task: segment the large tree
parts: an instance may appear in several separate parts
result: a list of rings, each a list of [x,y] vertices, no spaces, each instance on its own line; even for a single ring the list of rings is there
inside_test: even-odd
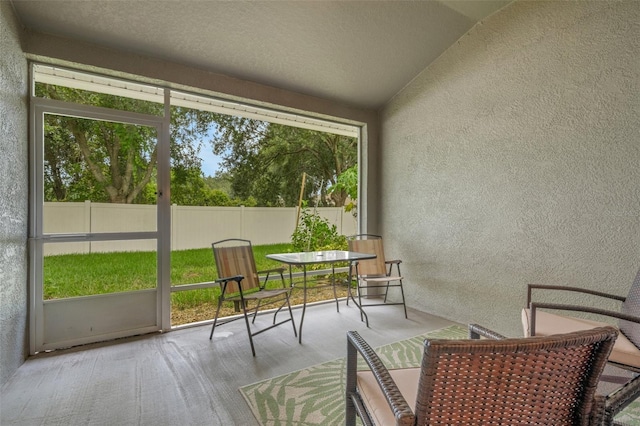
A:
[[[214,152],[223,157],[222,165],[231,176],[232,188],[235,194],[242,197],[253,195],[257,200],[259,205],[276,206],[295,206],[299,198],[302,175],[306,174],[304,197],[308,199],[317,197],[318,204],[343,206],[347,196],[346,190],[338,190],[329,194],[327,189],[335,184],[338,176],[357,163],[357,140],[353,138],[305,129],[232,116],[220,117],[214,143]]]
[[[328,191],[343,172],[357,163],[357,139],[337,135],[193,109],[172,107],[170,132],[171,170],[171,202],[183,205],[229,205],[294,206],[298,202],[302,176],[306,174],[304,197],[322,205],[344,206],[347,192],[343,190]],[[155,203],[157,168],[157,137],[153,128],[49,114],[45,121],[45,201],[91,201],[121,203]],[[38,83],[35,90],[38,96],[64,101],[161,116],[165,110],[162,104]],[[199,154],[202,149],[211,149],[223,158],[222,167],[217,180],[205,179]],[[229,186],[219,186],[226,181]]]
[[[157,136],[154,128],[49,114],[45,119],[45,200],[68,201],[90,200],[117,203],[155,203],[155,179],[157,175]],[[171,117],[171,145],[172,185],[176,201],[197,204],[208,197],[201,170],[201,160],[198,156],[217,114],[185,108],[173,107]],[[38,84],[35,91],[38,96],[69,102],[156,115],[161,115],[164,109],[162,104],[50,85]]]

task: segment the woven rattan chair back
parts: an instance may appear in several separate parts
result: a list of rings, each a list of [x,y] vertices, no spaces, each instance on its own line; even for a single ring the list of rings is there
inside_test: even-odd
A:
[[[614,327],[600,327],[594,329],[554,336],[512,339],[425,340],[421,369],[416,369],[417,381],[417,396],[414,410],[409,404],[413,401],[406,401],[392,378],[397,370],[387,370],[370,346],[355,332],[348,332],[347,395],[347,425],[354,425],[356,412],[367,420],[371,413],[379,417],[382,410],[390,409],[396,425],[552,425],[556,426],[601,424],[604,404],[602,397],[596,395],[597,384],[618,333]],[[356,374],[358,353],[364,358],[373,371],[361,373],[374,376],[384,396],[382,400],[361,396]],[[370,406],[372,400],[378,405]]]
[[[244,277],[242,282],[243,290],[248,292],[260,287],[260,283],[251,244],[250,241],[238,239],[226,240],[212,244],[215,261],[219,278],[235,276],[239,275]],[[239,290],[236,282],[229,282],[227,293],[237,293]]]
[[[418,398],[416,405],[416,415],[420,424],[441,424],[445,418],[451,424],[468,424],[471,418],[475,424],[490,425],[497,415],[502,419],[500,424],[511,425],[523,424],[532,425],[587,425],[593,409],[593,402],[599,378],[617,334],[612,328],[534,339],[507,339],[499,341],[484,340],[472,342],[444,340],[426,340],[418,393],[429,398]]]
[[[363,235],[348,240],[349,251],[371,254],[375,254],[377,258],[371,259],[358,261],[358,271],[361,276],[382,276],[387,274],[385,260],[382,238],[376,235]]]

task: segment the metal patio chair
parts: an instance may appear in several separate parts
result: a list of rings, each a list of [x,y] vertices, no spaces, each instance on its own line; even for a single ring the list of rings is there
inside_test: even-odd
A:
[[[349,251],[376,255],[375,259],[361,260],[352,264],[350,275],[356,279],[358,300],[356,302],[349,285],[349,295],[347,299],[347,306],[350,298],[360,310],[362,320],[364,315],[367,327],[369,326],[368,317],[364,310],[365,307],[388,305],[403,305],[405,317],[408,319],[403,287],[403,277],[400,271],[401,260],[385,260],[383,241],[381,235],[367,234],[359,234],[348,237],[348,245]],[[401,302],[388,302],[388,295],[390,287],[396,287],[400,289]],[[367,301],[383,297],[382,303],[370,302],[363,303],[363,292]]]
[[[213,252],[218,273],[221,292],[219,297],[215,316],[210,335],[211,340],[217,324],[220,310],[223,303],[227,301],[233,301],[237,311],[242,310],[245,321],[253,356],[256,356],[253,340],[253,336],[288,322],[292,323],[294,334],[297,338],[297,333],[289,300],[291,288],[286,286],[283,273],[284,268],[276,268],[257,272],[251,241],[242,239],[227,239],[212,243]],[[252,316],[251,324],[255,322],[259,308],[267,305],[279,305],[273,315],[273,322],[271,326],[254,331],[249,323],[249,316]],[[282,284],[282,288],[274,289],[265,289],[271,272],[279,274]],[[276,323],[278,312],[286,305],[290,317]],[[224,321],[221,325],[243,317],[238,317]],[[264,281],[260,282],[259,274],[266,274]],[[248,306],[249,302],[254,302],[255,306],[249,310]]]

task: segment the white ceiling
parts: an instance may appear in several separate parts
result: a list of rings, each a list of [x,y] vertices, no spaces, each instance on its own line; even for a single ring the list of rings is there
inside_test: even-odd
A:
[[[30,31],[67,37],[116,49],[154,57],[234,77],[365,108],[380,108],[419,73],[479,21],[510,2],[506,0],[339,1],[333,0],[317,1],[303,0],[293,1],[113,0],[11,0],[19,20]]]

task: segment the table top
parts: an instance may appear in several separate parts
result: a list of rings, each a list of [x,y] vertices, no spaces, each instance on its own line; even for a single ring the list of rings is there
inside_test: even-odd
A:
[[[333,250],[327,251],[302,252],[294,253],[271,254],[266,255],[267,258],[291,265],[300,265],[324,263],[332,263],[344,261],[349,262],[359,260],[372,259],[376,257],[376,255],[372,254],[347,251]]]

